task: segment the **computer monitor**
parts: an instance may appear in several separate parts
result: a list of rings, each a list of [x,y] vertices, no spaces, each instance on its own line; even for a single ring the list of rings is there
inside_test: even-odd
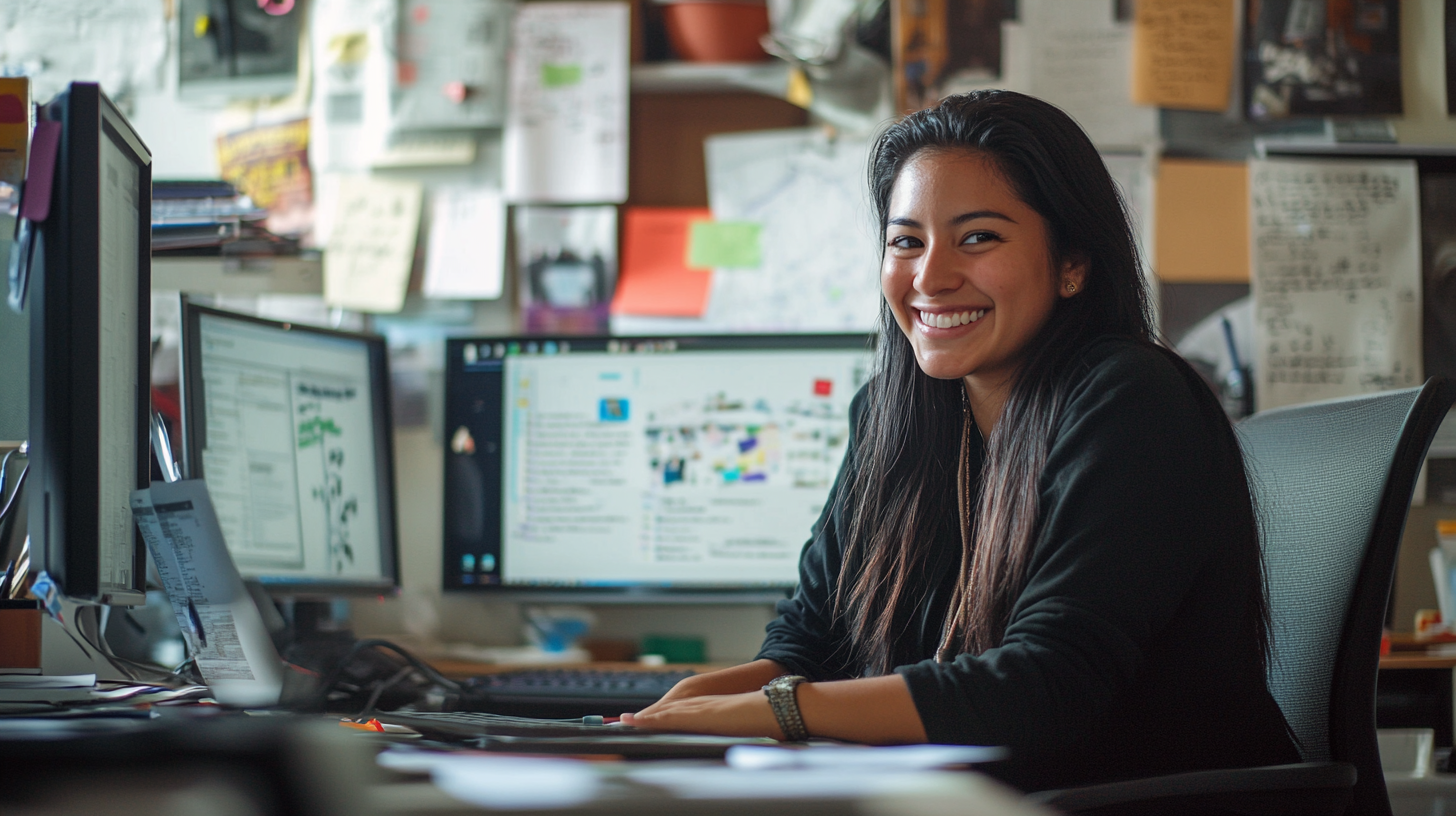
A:
[[[472,338],[447,340],[443,587],[509,598],[633,601],[760,600],[781,596],[796,583],[799,554],[822,510],[849,442],[849,402],[872,370],[871,340],[865,335],[736,336],[662,338]]]
[[[118,605],[145,603],[146,554],[129,507],[131,491],[150,485],[147,439],[150,405],[150,219],[151,155],[135,131],[95,83],[73,83],[39,111],[38,120],[60,123],[60,134],[48,216],[39,223],[29,285],[30,363],[28,522],[33,568],[46,570],[66,596],[77,601]]]
[[[183,466],[188,477],[206,480],[229,551],[243,577],[260,582],[274,595],[299,598],[392,592],[398,586],[397,547],[390,409],[385,341],[381,337],[260,319],[183,302],[181,332],[181,378]]]

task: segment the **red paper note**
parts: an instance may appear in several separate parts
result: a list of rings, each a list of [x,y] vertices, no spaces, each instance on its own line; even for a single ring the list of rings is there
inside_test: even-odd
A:
[[[621,272],[611,308],[613,314],[648,316],[701,317],[706,307],[712,278],[712,270],[693,268],[686,265],[690,227],[693,222],[713,220],[711,211],[705,208],[679,208],[633,207],[625,210],[623,251]]]

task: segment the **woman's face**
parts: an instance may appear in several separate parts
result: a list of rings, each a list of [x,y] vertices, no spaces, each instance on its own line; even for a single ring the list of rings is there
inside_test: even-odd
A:
[[[890,196],[881,288],[899,326],[909,340],[923,372],[940,380],[966,376],[973,387],[979,381],[992,387],[1008,381],[1014,373],[1026,348],[1050,315],[1057,300],[1082,289],[1086,264],[1065,263],[1054,270],[1045,221],[1016,195],[991,162],[973,151],[923,150],[901,169]]]

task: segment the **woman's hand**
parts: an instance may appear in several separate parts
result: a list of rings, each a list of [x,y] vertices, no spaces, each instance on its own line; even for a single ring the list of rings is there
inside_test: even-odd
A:
[[[686,696],[671,700],[666,697],[638,714],[624,713],[622,717],[623,724],[652,730],[686,732],[734,736],[764,736],[782,740],[784,735],[778,724],[766,695],[760,690],[740,693],[702,696]]]
[[[736,694],[759,690],[771,680],[786,673],[785,669],[774,661],[758,660],[718,671],[692,675],[679,682],[657,703],[646,711],[662,703],[698,697]]]

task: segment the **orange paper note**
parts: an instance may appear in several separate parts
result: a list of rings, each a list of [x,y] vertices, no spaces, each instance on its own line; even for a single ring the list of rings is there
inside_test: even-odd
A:
[[[1234,0],[1138,0],[1134,26],[1132,50],[1132,102],[1170,108],[1217,111],[1228,108],[1235,56],[1235,33]]]
[[[691,225],[695,222],[712,220],[711,210],[704,208],[678,208],[632,207],[625,211],[623,248],[621,272],[611,310],[613,314],[678,317],[701,317],[706,307],[712,278],[711,270],[688,267],[687,257]]]
[[[1155,218],[1155,271],[1161,280],[1178,282],[1248,282],[1250,265],[1249,191],[1247,166],[1241,162],[1166,159],[1160,163],[1157,184]]]

